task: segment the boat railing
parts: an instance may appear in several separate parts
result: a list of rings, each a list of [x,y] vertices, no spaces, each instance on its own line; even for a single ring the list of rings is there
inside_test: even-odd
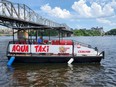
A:
[[[51,41],[47,40],[42,41],[47,44],[49,43],[53,45],[55,44],[56,45],[73,45],[72,43],[74,43],[74,45],[78,45],[82,45],[82,46],[95,49],[95,48],[88,44],[83,43],[78,41],[72,40],[49,40]],[[10,41],[9,44],[38,44],[36,39],[31,39],[27,40],[20,40]],[[66,41],[68,42],[65,42]]]
[[[33,44],[38,42],[34,39],[29,39],[27,40],[19,40],[9,41],[9,44]]]
[[[72,40],[49,40],[51,41],[47,40],[42,41],[46,44],[57,45],[73,45],[72,43],[74,43],[74,45],[80,45],[84,46],[85,47],[96,49],[96,46],[95,48],[88,44],[83,43],[78,41]],[[27,40],[20,40],[10,41],[9,44],[38,44],[36,39],[31,39]]]
[[[76,45],[81,45],[89,48],[93,48],[91,45],[87,44],[77,41],[73,40],[75,46]]]

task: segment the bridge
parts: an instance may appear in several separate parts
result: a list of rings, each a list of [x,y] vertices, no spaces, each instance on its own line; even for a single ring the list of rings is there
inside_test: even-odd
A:
[[[30,8],[24,4],[15,3],[5,0],[0,0],[0,25],[5,26],[10,28],[15,27],[41,27],[39,26],[44,27],[56,29],[61,29],[69,33],[73,33],[71,31],[71,28],[65,24],[63,24],[57,23],[51,20],[44,18],[35,12]]]

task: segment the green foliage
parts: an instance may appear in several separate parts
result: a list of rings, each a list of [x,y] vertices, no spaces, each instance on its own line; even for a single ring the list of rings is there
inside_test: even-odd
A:
[[[50,36],[57,36],[58,35],[58,31],[52,30],[44,30],[43,35],[45,36],[49,36],[50,33]],[[32,36],[36,36],[36,31],[33,31],[29,32],[29,35]],[[41,36],[41,32],[39,30],[38,32],[38,36]]]
[[[111,29],[111,30],[105,33],[105,35],[116,35],[116,29]]]
[[[35,36],[36,34],[36,32],[34,31],[30,31],[29,34],[29,36]]]
[[[58,31],[54,30],[45,30],[43,34],[45,35],[43,36],[49,36],[49,32],[50,34],[50,36],[54,36],[58,35]]]
[[[100,36],[102,34],[97,30],[90,30],[82,29],[76,30],[78,29],[74,30],[73,31],[75,36]]]

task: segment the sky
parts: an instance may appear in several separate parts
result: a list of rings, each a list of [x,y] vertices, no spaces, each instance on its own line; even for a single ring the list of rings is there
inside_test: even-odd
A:
[[[104,29],[104,31],[109,31],[111,29],[116,28],[116,0],[8,0],[14,2],[14,3],[18,3],[25,4],[35,11],[37,13],[43,17],[54,21],[60,23],[64,23],[68,25],[70,27],[74,29],[78,29],[83,28],[90,29],[92,27],[103,27]]]

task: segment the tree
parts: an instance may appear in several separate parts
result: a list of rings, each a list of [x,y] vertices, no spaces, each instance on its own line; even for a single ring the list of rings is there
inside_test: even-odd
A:
[[[105,35],[116,35],[116,29],[111,29],[111,30],[105,33]]]

